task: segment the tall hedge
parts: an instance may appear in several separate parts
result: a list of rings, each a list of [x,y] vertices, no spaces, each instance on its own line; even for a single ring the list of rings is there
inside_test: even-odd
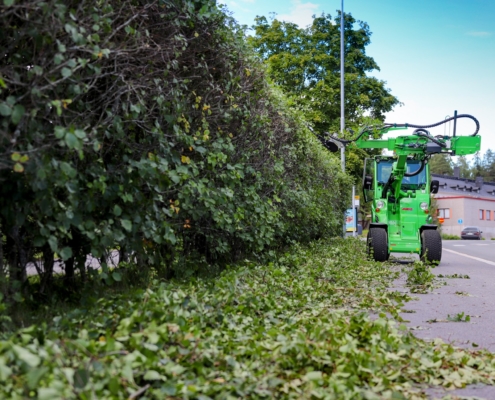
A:
[[[109,252],[118,249],[122,260],[137,262],[140,268],[163,265],[172,273],[192,260],[208,262],[229,261],[250,252],[259,252],[292,240],[306,240],[339,232],[347,182],[332,155],[325,153],[307,130],[304,121],[266,81],[263,68],[246,45],[242,29],[211,0],[4,0],[0,5],[0,223],[2,236],[0,260],[3,280],[25,282],[27,263],[38,260],[42,291],[50,285],[54,256],[63,260],[67,279],[73,279],[77,270],[85,279],[87,255],[105,260]]]

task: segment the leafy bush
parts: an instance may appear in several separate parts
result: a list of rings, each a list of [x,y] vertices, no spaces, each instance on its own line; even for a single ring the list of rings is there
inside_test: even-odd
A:
[[[112,280],[105,266],[109,250],[119,249],[120,259],[137,263],[142,268],[163,266],[168,276],[186,268],[197,269],[200,264],[187,261],[197,258],[209,263],[233,260],[248,252],[258,252],[295,240],[305,240],[339,233],[348,179],[339,171],[338,162],[323,151],[305,127],[303,118],[284,103],[284,99],[266,83],[264,70],[244,42],[244,32],[210,0],[89,1],[27,0],[20,2],[3,2],[0,6],[0,45],[3,49],[0,76],[0,229],[6,240],[0,245],[0,270],[11,278],[10,295],[18,291],[11,282],[26,282],[26,263],[34,261],[41,276],[40,290],[44,292],[51,282],[55,253],[64,261],[65,273],[70,283],[78,271],[85,280],[87,254],[101,259],[104,279]]]
[[[457,349],[440,341],[424,342],[406,332],[403,326],[385,316],[389,313],[397,318],[407,295],[386,289],[398,275],[390,265],[365,260],[365,242],[358,240],[339,240],[313,242],[310,246],[296,247],[269,265],[250,264],[224,273],[214,281],[156,282],[147,289],[111,298],[101,299],[93,308],[76,310],[55,317],[52,322],[26,328],[0,342],[0,398],[137,398],[140,393],[149,399],[178,398],[325,398],[342,399],[425,398],[418,385],[440,385],[453,388],[476,382],[495,383],[495,361],[492,354]],[[370,318],[366,310],[374,311],[376,318]]]

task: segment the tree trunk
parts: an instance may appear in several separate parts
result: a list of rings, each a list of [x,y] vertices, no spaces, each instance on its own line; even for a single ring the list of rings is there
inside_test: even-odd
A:
[[[54,255],[54,254],[48,244],[43,247],[43,269],[44,271],[42,275],[40,288],[40,292],[43,293],[46,289],[50,287],[53,279]]]
[[[77,268],[79,269],[81,277],[81,281],[84,282],[86,282],[86,265],[85,267],[86,255],[84,254],[82,254],[77,257],[76,256]]]
[[[74,265],[75,259],[74,257],[70,257],[70,258],[65,261],[64,260],[65,272],[65,281],[73,282],[74,280]]]
[[[3,233],[0,229],[0,294],[2,294],[6,297],[7,279],[7,275],[5,270],[4,269],[4,264],[3,243]]]

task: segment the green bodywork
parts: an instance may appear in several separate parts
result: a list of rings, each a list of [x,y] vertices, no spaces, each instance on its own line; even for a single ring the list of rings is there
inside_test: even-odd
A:
[[[435,191],[429,172],[428,159],[433,154],[467,155],[475,153],[480,150],[480,136],[437,137],[413,135],[407,135],[386,139],[380,139],[384,134],[392,130],[405,129],[392,127],[376,132],[367,132],[359,137],[354,144],[360,149],[381,149],[393,151],[393,155],[389,156],[380,155],[366,161],[363,183],[365,202],[372,201],[371,226],[382,227],[387,230],[389,252],[412,253],[421,254],[421,232],[425,229],[437,229],[429,212],[431,204],[431,190]]]

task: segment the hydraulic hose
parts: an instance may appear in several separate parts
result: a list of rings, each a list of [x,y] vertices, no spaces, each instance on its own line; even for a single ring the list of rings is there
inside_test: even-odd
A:
[[[468,118],[474,121],[476,125],[476,129],[474,133],[469,136],[475,136],[478,134],[480,127],[479,121],[473,116],[468,114],[459,114],[461,115],[454,116],[436,123],[428,125],[420,125],[405,123],[406,124],[387,123],[379,127],[375,127],[375,129],[382,130],[389,128],[398,128],[402,127],[409,128],[417,128],[422,130],[426,133],[424,130],[442,125],[455,119],[464,118]],[[365,133],[369,133],[370,129],[374,127],[366,126],[357,137],[348,142],[352,142],[356,141],[362,137]],[[429,137],[427,138],[443,147],[446,146],[437,141],[430,135],[420,135]]]
[[[424,137],[444,148],[446,147],[446,145],[433,137],[425,130],[427,129],[439,126],[451,121],[461,118],[468,118],[474,121],[476,128],[474,133],[468,136],[475,136],[478,134],[480,127],[479,121],[474,116],[467,114],[461,114],[446,119],[436,123],[427,125],[421,125],[405,123],[404,124],[386,123],[382,126],[367,126],[360,132],[358,136],[351,140],[341,139],[331,135],[327,131],[323,134],[330,136],[332,140],[340,142],[345,146],[350,143],[358,140],[366,133],[370,133],[370,130],[376,129],[382,131],[391,128],[399,128],[403,127],[408,128],[417,128],[414,132],[414,134]],[[319,135],[317,135],[323,145],[329,149],[330,141]],[[310,130],[314,133],[311,127]]]
[[[429,140],[439,145],[440,147],[445,148],[446,148],[446,144],[438,140],[431,136],[427,130],[422,128],[418,128],[412,133],[415,135],[427,138]]]
[[[404,173],[404,176],[407,177],[412,177],[418,175],[424,168],[426,163],[424,158],[421,161],[421,165],[418,169],[412,173]]]
[[[404,123],[406,124],[385,124],[383,128],[398,127],[407,127],[425,129],[436,127],[451,121],[455,119],[464,118],[468,118],[474,121],[476,125],[476,129],[474,133],[469,136],[475,136],[478,134],[480,127],[479,121],[471,115],[467,114],[459,114],[461,115],[454,116],[436,123],[428,125],[419,125]]]

